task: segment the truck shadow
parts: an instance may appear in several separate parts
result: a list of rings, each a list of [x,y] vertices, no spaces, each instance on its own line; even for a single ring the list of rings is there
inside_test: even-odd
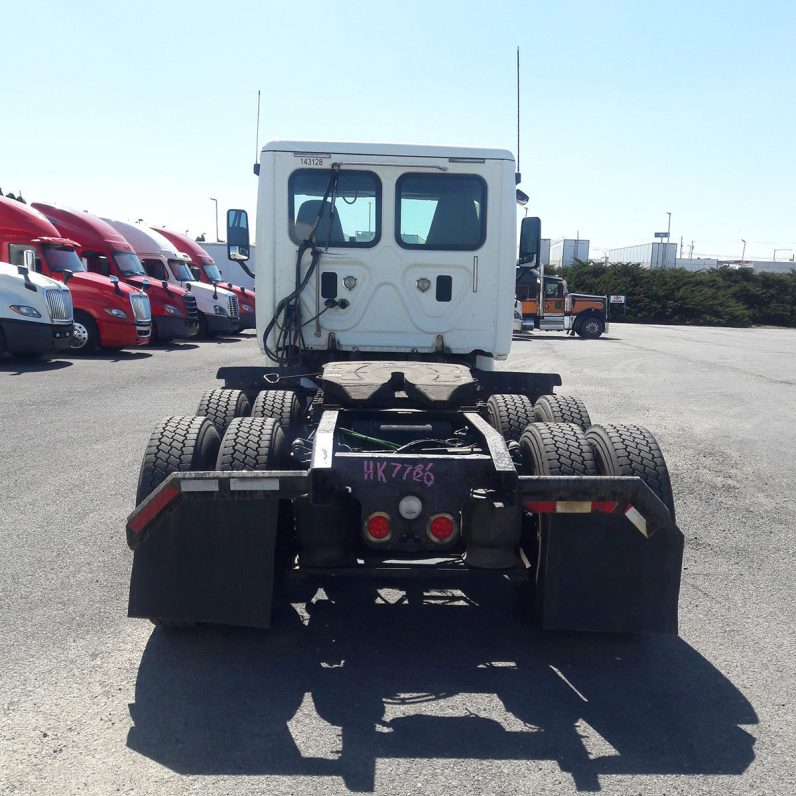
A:
[[[190,350],[199,348],[199,344],[197,343],[180,342],[174,341],[165,342],[153,341],[146,347],[152,350],[157,350],[169,352]]]
[[[458,592],[410,593],[410,600],[389,601],[398,593],[359,586],[341,586],[293,609],[270,631],[205,628],[189,631],[153,630],[139,668],[127,747],[179,773],[340,777],[351,791],[373,792],[377,760],[410,758],[527,761],[554,761],[580,791],[600,791],[600,775],[740,775],[754,759],[754,738],[739,726],[758,723],[755,711],[742,694],[716,669],[680,638],[669,637],[604,637],[533,632],[507,606],[517,604],[512,592],[500,596]]]
[[[560,332],[524,332],[522,333],[514,333],[512,337],[512,342],[534,341],[539,340],[548,341],[569,341],[573,343],[577,342],[583,344],[594,342],[596,341],[586,340],[576,335],[574,336]],[[621,340],[621,338],[603,335],[597,340],[600,342],[616,342]]]
[[[142,360],[152,356],[150,352],[135,350],[128,350],[100,349],[99,351],[74,354],[74,361],[87,360],[96,361],[119,362]]]
[[[59,370],[68,367],[72,365],[72,361],[40,359],[34,357],[28,358],[16,358],[9,356],[5,357],[0,354],[0,372],[5,372],[15,376],[19,376],[28,373],[35,373]]]

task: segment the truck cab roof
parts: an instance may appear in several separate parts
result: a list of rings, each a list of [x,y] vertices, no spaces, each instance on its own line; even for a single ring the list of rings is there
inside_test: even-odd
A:
[[[125,238],[112,226],[100,218],[89,213],[55,204],[51,204],[35,202],[32,206],[39,211],[55,226],[63,233],[70,236],[79,242],[81,248],[88,248],[108,245],[115,250],[133,252],[133,248]]]
[[[0,196],[0,227],[12,234],[22,235],[34,240],[53,245],[61,245],[77,247],[76,242],[62,236],[58,229],[38,210],[28,205]]]
[[[130,244],[139,256],[159,256],[168,260],[189,261],[189,257],[176,249],[173,243],[165,237],[151,228],[139,224],[135,224],[109,219],[103,219],[120,233]]]
[[[153,228],[153,230],[167,239],[181,252],[188,255],[191,261],[196,264],[210,265],[215,263],[213,258],[197,243],[189,237],[165,228],[159,229]]]
[[[284,140],[276,140],[263,145],[262,151],[293,152],[297,157],[323,154],[346,155],[367,155],[379,157],[421,157],[437,159],[472,160],[514,160],[513,154],[509,150],[491,148],[438,146],[437,145],[401,144],[366,142],[357,143],[351,142]]]

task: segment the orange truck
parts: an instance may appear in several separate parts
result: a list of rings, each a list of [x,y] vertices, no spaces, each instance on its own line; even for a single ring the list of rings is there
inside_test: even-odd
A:
[[[541,236],[541,227],[539,218],[529,217],[522,220],[519,257],[515,285],[516,297],[522,304],[522,330],[563,331],[588,339],[597,339],[609,328],[609,302],[607,296],[571,293],[564,278],[545,274],[545,266],[537,263],[534,251],[539,251],[533,242]]]

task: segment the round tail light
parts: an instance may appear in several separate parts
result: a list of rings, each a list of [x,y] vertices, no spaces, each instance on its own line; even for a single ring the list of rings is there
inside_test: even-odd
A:
[[[447,514],[436,514],[430,518],[428,526],[428,534],[432,541],[443,543],[449,541],[455,533],[456,527],[451,515]]]
[[[389,515],[383,512],[375,512],[368,517],[365,523],[365,534],[371,541],[382,542],[389,540],[391,536],[391,525]]]

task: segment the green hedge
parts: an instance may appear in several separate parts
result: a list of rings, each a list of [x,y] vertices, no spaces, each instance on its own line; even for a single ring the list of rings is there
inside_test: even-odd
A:
[[[756,273],[747,268],[738,270],[725,267],[698,272],[690,272],[683,269],[647,269],[635,264],[606,265],[589,261],[576,264],[559,271],[567,281],[570,291],[597,294],[625,295],[627,300],[627,315],[623,315],[620,305],[613,305],[611,320],[644,323],[733,326],[768,325],[796,327],[796,271],[785,274]]]

